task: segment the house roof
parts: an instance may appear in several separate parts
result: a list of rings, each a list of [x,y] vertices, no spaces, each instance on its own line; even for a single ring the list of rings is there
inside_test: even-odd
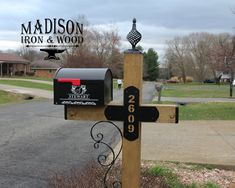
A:
[[[26,64],[30,63],[29,61],[20,56],[15,54],[5,53],[0,53],[0,63],[21,63]]]
[[[35,60],[37,61],[33,61],[30,65],[30,66],[32,70],[35,69],[57,69],[61,67],[63,63],[62,62],[61,60]]]

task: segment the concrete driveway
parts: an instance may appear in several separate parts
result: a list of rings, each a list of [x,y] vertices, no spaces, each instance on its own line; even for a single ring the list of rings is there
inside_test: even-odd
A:
[[[235,121],[223,121],[216,120],[212,121],[180,121],[179,124],[162,124],[144,123],[142,126],[142,159],[147,160],[173,161],[184,162],[199,163],[214,164],[223,166],[227,166],[226,165],[235,167]]]

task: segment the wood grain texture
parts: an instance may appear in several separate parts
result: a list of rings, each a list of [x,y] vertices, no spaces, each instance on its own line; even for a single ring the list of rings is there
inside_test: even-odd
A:
[[[139,123],[139,138],[133,141],[129,141],[124,138],[123,139],[122,163],[122,188],[139,188],[140,186],[140,180],[141,146],[141,123]],[[143,54],[124,53],[124,89],[130,86],[133,86],[139,89],[139,103],[141,106],[142,92],[142,86],[143,64]]]
[[[106,106],[101,107],[83,106],[65,106],[65,119],[70,120],[78,120],[97,121],[102,121],[106,120],[106,118],[104,114],[104,109],[105,111]],[[158,123],[178,123],[178,106],[176,105],[165,105],[145,104],[141,105],[144,106],[151,106],[156,107],[159,112],[159,117],[157,121],[156,122],[156,126],[157,124]],[[122,106],[122,104],[118,104],[113,102],[108,105],[111,105]]]

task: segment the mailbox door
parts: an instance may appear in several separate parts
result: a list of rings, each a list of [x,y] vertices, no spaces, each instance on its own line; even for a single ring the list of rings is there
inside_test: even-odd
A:
[[[103,86],[103,81],[80,80],[80,85],[73,85],[72,82],[62,82],[58,79],[54,79],[54,104],[69,105],[74,105],[93,106],[97,106],[104,105],[104,98],[103,93],[104,95]]]
[[[54,104],[66,105],[101,106],[108,104],[112,99],[113,95],[112,78],[112,74],[110,69],[104,68],[85,68],[81,69],[65,68],[61,68],[56,72],[54,80]]]

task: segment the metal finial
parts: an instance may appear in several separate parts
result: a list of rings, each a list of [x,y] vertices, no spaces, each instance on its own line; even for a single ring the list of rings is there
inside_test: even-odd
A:
[[[136,29],[136,20],[134,17],[133,22],[132,28],[131,30],[128,34],[127,36],[127,40],[131,43],[132,47],[132,50],[136,50],[135,48],[137,43],[140,41],[142,36],[141,35]]]

